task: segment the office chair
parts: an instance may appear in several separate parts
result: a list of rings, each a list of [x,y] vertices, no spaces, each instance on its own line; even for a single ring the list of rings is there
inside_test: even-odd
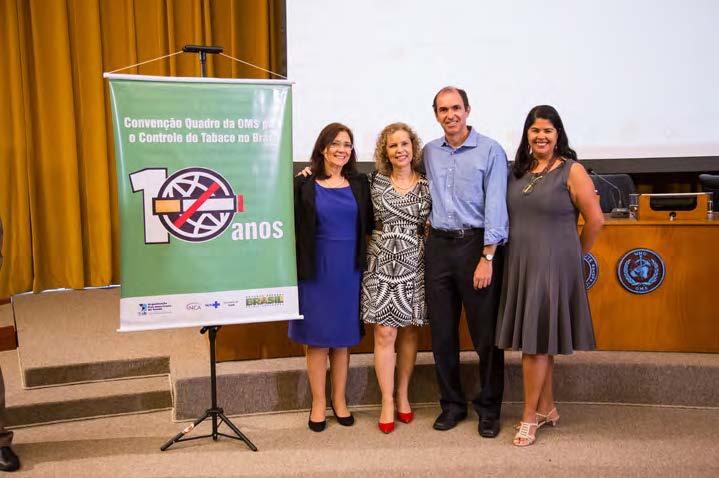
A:
[[[702,191],[707,192],[713,192],[713,210],[716,215],[719,205],[719,175],[705,174],[700,174],[699,179],[702,187]]]

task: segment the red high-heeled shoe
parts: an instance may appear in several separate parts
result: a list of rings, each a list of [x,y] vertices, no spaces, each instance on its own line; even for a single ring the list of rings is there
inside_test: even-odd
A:
[[[381,431],[386,434],[390,433],[394,430],[395,426],[395,422],[394,421],[386,423],[378,422],[378,426]]]
[[[414,414],[411,410],[410,412],[405,413],[401,412],[397,412],[397,417],[400,422],[407,424],[411,422],[413,420]]]

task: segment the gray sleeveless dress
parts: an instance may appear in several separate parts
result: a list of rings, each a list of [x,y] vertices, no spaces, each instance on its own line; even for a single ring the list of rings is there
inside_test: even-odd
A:
[[[584,281],[581,248],[577,228],[578,212],[572,203],[567,183],[569,172],[574,161],[566,160],[562,165],[551,171],[536,185],[530,194],[524,195],[522,191],[533,175],[527,174],[520,178],[510,175],[507,192],[509,219],[509,242],[506,249],[505,268],[496,336],[497,346],[505,349],[520,350],[528,354],[570,354],[575,350],[591,350],[595,348],[595,339]]]

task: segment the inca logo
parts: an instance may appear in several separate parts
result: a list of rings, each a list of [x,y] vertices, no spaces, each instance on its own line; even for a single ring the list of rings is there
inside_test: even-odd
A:
[[[140,170],[130,174],[130,178],[133,192],[143,191],[145,244],[168,243],[170,234],[179,239],[190,242],[203,242],[213,239],[222,233],[231,223],[235,213],[243,212],[243,195],[235,195],[229,183],[217,172],[206,168],[192,167],[177,171],[168,178],[166,168],[151,168]]]

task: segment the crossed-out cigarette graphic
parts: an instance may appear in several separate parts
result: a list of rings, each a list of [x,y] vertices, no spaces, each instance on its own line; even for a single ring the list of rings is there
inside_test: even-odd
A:
[[[236,196],[220,196],[210,197],[221,187],[217,182],[213,182],[203,194],[197,198],[177,199],[171,199],[153,198],[153,215],[181,214],[173,223],[176,227],[180,228],[191,216],[197,212],[243,212],[243,196],[239,194]]]

